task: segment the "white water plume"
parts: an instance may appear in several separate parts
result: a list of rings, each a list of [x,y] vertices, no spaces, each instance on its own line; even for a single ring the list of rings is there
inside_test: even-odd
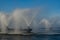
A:
[[[45,29],[43,29],[47,32],[49,32],[51,25],[49,21],[50,20],[44,19],[42,19],[39,24],[41,25],[39,26],[43,26],[40,28],[44,28],[45,26]]]
[[[7,30],[8,23],[8,19],[7,15],[1,13],[0,16],[0,22],[1,26],[0,24],[1,28],[0,26],[2,32],[5,33]]]
[[[14,28],[14,33],[20,33],[22,31],[19,29],[28,29],[26,28],[31,27],[32,28],[32,32],[40,32],[42,30],[39,28],[46,28],[43,30],[47,32],[50,31],[50,27],[55,26],[53,25],[54,23],[58,24],[60,23],[58,21],[59,19],[58,20],[54,21],[51,19],[49,19],[49,20],[45,18],[43,19],[39,19],[40,20],[39,22],[37,17],[39,14],[38,14],[40,10],[38,9],[32,9],[26,8],[28,9],[17,9],[12,12],[11,15],[8,15],[4,13],[0,13],[0,28],[2,28],[2,32],[6,32],[6,28],[9,27],[10,28]],[[39,16],[39,18],[40,18],[40,17]],[[58,22],[58,23],[57,23],[57,22]]]
[[[27,26],[31,26],[30,25],[38,13],[38,11],[34,10],[36,11],[29,9],[24,9],[20,10],[18,9],[14,11],[12,15],[12,18],[14,22],[13,21],[14,24],[15,32],[18,33],[20,28],[24,28],[22,29],[27,28],[29,27]]]

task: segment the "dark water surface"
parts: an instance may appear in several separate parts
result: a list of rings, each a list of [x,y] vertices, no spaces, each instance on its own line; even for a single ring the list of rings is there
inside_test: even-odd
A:
[[[27,36],[15,35],[0,35],[0,40],[60,40],[60,34],[55,34],[57,35],[37,35]]]

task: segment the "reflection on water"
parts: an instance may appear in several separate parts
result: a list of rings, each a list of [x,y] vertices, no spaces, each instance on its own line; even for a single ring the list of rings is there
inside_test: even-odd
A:
[[[13,35],[0,35],[0,40],[32,40],[32,36],[25,36]]]
[[[60,34],[58,35],[39,35],[29,36],[25,36],[13,35],[0,35],[0,40],[60,40]]]

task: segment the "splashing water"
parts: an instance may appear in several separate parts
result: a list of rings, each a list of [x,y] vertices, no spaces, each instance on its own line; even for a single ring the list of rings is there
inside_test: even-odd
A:
[[[37,14],[37,10],[36,12],[32,12],[34,11],[30,9],[25,9],[27,10],[18,11],[18,10],[14,12],[13,16],[14,18],[15,23],[16,21],[15,26],[15,32],[18,33],[19,32],[19,28],[20,28],[24,27],[22,28],[26,28],[31,25],[32,22]],[[25,21],[25,25],[24,22],[21,21]],[[17,14],[17,12],[18,12],[18,13]],[[23,25],[24,25],[25,26],[23,26]],[[21,26],[22,26],[22,27],[21,27]]]
[[[8,25],[8,21],[7,17],[8,19],[7,15],[3,14],[0,14],[0,18],[1,24],[1,30],[4,34],[7,30],[6,31]]]
[[[7,14],[4,13],[0,13],[0,27],[3,33],[4,32],[4,33],[8,31],[6,30],[8,26],[9,28],[13,28],[14,29],[14,33],[21,33],[21,30],[20,29],[27,29],[28,27],[32,28],[33,30],[32,30],[33,32],[40,32],[40,28],[42,28],[44,25],[45,31],[47,31],[47,32],[50,31],[50,27],[52,27],[51,23],[54,24],[54,23],[52,23],[52,21],[51,22],[46,19],[42,19],[43,20],[39,19],[41,17],[37,18],[38,15],[40,14],[38,14],[40,10],[39,9],[17,9],[13,11],[13,13],[10,15],[7,16]],[[37,21],[38,19],[41,21]],[[37,19],[36,18],[37,18]],[[55,21],[54,21],[55,22]]]

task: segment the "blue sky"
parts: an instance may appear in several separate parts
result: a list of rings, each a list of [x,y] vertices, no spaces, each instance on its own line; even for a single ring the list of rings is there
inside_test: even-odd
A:
[[[41,0],[43,1],[39,0],[0,0],[0,10],[9,11],[10,11],[16,8],[29,8],[40,7],[40,6],[45,4],[47,2],[45,1]]]
[[[15,9],[18,8],[32,8],[41,7],[46,8],[44,10],[47,11],[48,15],[47,13],[48,17],[50,15],[54,16],[52,15],[60,15],[60,0],[0,0],[0,11],[9,12],[10,12]],[[48,10],[46,10],[46,9],[47,9]],[[45,15],[45,14],[44,13],[44,15]]]

